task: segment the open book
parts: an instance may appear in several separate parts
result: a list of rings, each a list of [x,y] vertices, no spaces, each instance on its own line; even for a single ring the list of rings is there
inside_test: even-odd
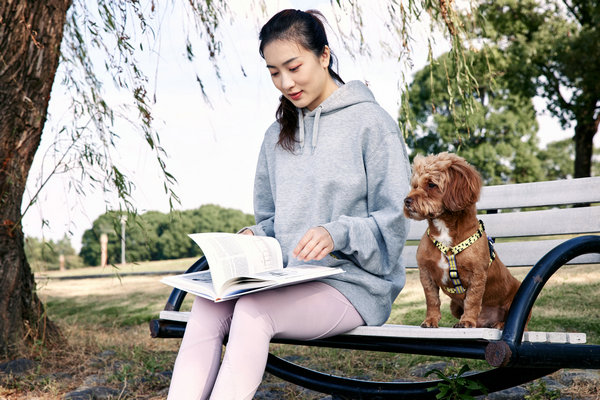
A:
[[[207,271],[196,272],[165,277],[160,282],[185,291],[217,302],[233,299],[245,294],[316,279],[344,272],[341,268],[336,268],[320,266],[302,265],[284,268],[281,248],[277,240],[270,237],[245,235],[226,233],[198,233],[189,235],[202,249],[210,267]]]

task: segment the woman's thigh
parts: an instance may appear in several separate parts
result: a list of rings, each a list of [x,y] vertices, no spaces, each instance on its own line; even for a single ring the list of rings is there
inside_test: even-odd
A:
[[[241,297],[237,302],[234,312],[234,325],[237,314],[244,314],[244,319],[259,320],[269,328],[273,337],[309,340],[343,333],[365,323],[349,301],[336,289],[324,283],[315,281],[279,288]]]

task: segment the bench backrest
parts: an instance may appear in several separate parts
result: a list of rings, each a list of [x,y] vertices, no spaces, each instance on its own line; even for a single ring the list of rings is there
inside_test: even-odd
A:
[[[496,239],[495,247],[503,263],[508,266],[532,266],[547,252],[570,237],[586,234],[600,234],[600,177],[492,186],[487,186],[482,189],[480,200],[477,204],[479,217],[484,222],[487,235]],[[408,268],[416,268],[416,248],[427,227],[427,221],[411,221],[408,241],[403,252],[403,264]],[[590,254],[573,259],[570,263],[574,264],[593,263],[600,263],[600,254]]]

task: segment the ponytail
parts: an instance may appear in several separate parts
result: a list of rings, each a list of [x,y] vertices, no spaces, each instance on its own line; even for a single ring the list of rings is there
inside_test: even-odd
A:
[[[280,98],[280,103],[276,112],[276,119],[280,125],[280,132],[277,144],[281,146],[285,150],[293,153],[297,141],[295,137],[295,133],[299,122],[298,110],[289,99],[282,95]]]

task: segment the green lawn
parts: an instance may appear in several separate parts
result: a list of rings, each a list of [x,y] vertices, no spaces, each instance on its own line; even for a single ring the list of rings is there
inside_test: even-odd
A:
[[[71,270],[61,271],[56,270],[36,273],[36,277],[50,277],[50,278],[74,276],[103,275],[111,276],[116,275],[130,273],[140,273],[169,271],[174,272],[183,272],[197,260],[197,258],[186,258],[184,259],[157,261],[147,261],[136,263],[128,263],[124,265],[120,264],[114,264],[103,267],[88,267],[75,269]]]
[[[161,276],[119,276],[125,272],[145,272],[168,271],[179,273],[193,263],[193,259],[152,262],[125,265],[117,271],[107,268],[102,271],[97,267],[60,272],[56,271],[40,274],[51,279],[38,278],[38,287],[52,317],[70,323],[105,323],[114,326],[130,326],[143,323],[156,316],[159,310],[163,307],[171,289],[159,282]],[[544,331],[578,331],[587,333],[588,343],[600,343],[600,265],[565,266],[553,276],[543,290],[535,304],[532,318],[529,325],[529,330]],[[407,275],[407,284],[395,303],[389,323],[419,325],[425,316],[424,296],[419,283],[417,270],[408,270]],[[448,298],[443,297],[441,326],[452,326],[456,321],[449,313]],[[72,275],[93,275],[105,273],[107,278],[67,280],[55,280],[50,278]],[[528,273],[528,268],[514,268],[510,271],[521,280]]]

